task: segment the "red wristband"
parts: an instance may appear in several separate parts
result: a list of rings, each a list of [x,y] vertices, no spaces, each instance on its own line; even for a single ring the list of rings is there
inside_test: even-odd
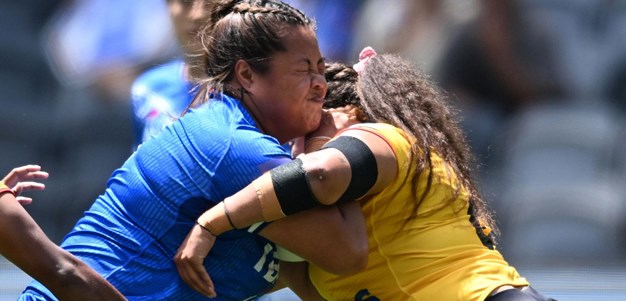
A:
[[[6,192],[11,193],[14,197],[15,195],[15,194],[13,190],[7,186],[4,182],[0,181],[0,195],[5,193]]]

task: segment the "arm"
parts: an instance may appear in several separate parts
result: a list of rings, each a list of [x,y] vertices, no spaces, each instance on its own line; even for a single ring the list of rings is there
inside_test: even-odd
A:
[[[355,273],[363,269],[367,265],[368,246],[365,222],[359,203],[355,200],[335,206],[321,207],[299,213],[274,222],[270,224],[260,232],[262,236],[300,256],[307,260],[300,262],[290,262],[282,261],[280,267],[279,282],[281,286],[289,286],[302,300],[324,300],[312,283],[308,275],[308,261],[332,273],[339,274],[348,274]]]
[[[174,259],[179,273],[185,282],[197,291],[209,296],[214,296],[214,289],[212,281],[202,264],[215,241],[217,235],[225,231],[232,229],[231,222],[240,228],[248,226],[259,221],[266,221],[277,220],[284,217],[281,205],[276,196],[270,173],[277,169],[268,172],[243,189],[223,202],[206,211],[198,220],[199,225],[193,227],[186,239],[182,243]],[[301,190],[296,190],[286,202],[298,203],[305,198],[298,193],[306,193],[314,195],[321,204],[328,205],[336,203],[340,196],[348,189],[352,176],[352,168],[343,152],[333,148],[329,148],[300,156],[307,187]],[[355,130],[345,131],[341,136],[349,136],[359,140],[365,145],[375,159],[376,179],[372,185],[362,197],[379,192],[395,179],[397,172],[397,162],[392,149],[383,138],[371,132]],[[261,197],[270,201],[262,204]],[[279,168],[293,163],[287,163]]]
[[[298,160],[278,167],[263,175],[234,195],[228,198],[218,206],[213,207],[204,213],[198,220],[204,227],[210,229],[212,233],[217,235],[232,229],[231,221],[238,227],[245,227],[260,221],[272,221],[280,219],[291,213],[296,213],[298,209],[289,211],[286,205],[301,205],[308,199],[313,200],[320,205],[332,205],[336,203],[352,183],[352,177],[358,179],[360,174],[352,174],[352,167],[360,171],[364,171],[358,167],[366,160],[357,161],[349,159],[344,152],[336,148],[328,148],[300,156],[301,166],[294,166]],[[378,192],[385,188],[395,178],[397,171],[397,163],[393,151],[386,141],[378,135],[369,131],[349,130],[342,133],[337,139],[344,137],[359,141],[371,154],[375,160],[375,179],[372,185],[367,187],[367,191],[352,199],[361,199]],[[304,182],[305,189],[289,189],[293,182],[299,184]],[[291,182],[281,182],[281,178],[287,177]],[[294,169],[298,174],[293,174]]]
[[[270,224],[260,232],[261,235],[310,262],[332,273],[339,274],[351,274],[359,271],[367,265],[368,244],[364,218],[359,203],[355,201],[351,201],[336,206],[322,207],[299,213],[276,221]],[[283,270],[281,265],[281,276]]]
[[[33,201],[28,198],[15,196],[10,190],[0,194],[0,253],[29,275],[41,282],[53,292],[60,300],[84,300],[87,295],[90,300],[126,300],[123,296],[108,282],[88,266],[70,253],[62,249],[48,239],[43,231],[18,202],[18,199],[27,202]],[[44,188],[44,184],[32,182],[26,182],[22,180],[43,179],[47,178],[48,174],[40,170],[40,166],[30,165],[13,169],[1,183],[16,191],[35,189],[39,190]]]

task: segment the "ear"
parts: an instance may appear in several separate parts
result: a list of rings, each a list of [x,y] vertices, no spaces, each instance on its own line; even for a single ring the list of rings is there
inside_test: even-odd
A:
[[[250,65],[244,60],[241,59],[236,62],[235,67],[235,77],[240,85],[245,89],[249,90],[253,83],[253,77],[254,73]]]

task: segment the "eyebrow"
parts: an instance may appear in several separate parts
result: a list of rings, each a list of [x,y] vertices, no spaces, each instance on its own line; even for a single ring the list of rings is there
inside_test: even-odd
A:
[[[318,63],[313,64],[310,59],[306,58],[307,57],[302,57],[295,63],[305,63],[308,65],[312,65],[316,66],[320,64],[324,64],[326,60],[326,58],[325,57],[321,57],[317,62]]]

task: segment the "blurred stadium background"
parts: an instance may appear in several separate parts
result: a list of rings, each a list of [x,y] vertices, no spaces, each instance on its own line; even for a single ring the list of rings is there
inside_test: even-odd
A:
[[[626,141],[626,0],[290,0],[317,19],[320,44],[327,59],[354,62],[360,49],[368,44],[381,52],[395,52],[411,59],[451,94],[451,100],[458,108],[469,139],[481,166],[478,171],[484,192],[495,212],[502,232],[500,250],[540,292],[560,300],[626,300]],[[27,208],[53,241],[58,243],[103,189],[110,174],[130,155],[133,135],[129,89],[133,79],[144,70],[179,55],[163,0],[23,0],[0,2],[0,174],[5,174],[13,167],[34,162],[50,172],[46,191],[29,194],[36,200]],[[0,257],[0,301],[14,300],[31,278]]]

